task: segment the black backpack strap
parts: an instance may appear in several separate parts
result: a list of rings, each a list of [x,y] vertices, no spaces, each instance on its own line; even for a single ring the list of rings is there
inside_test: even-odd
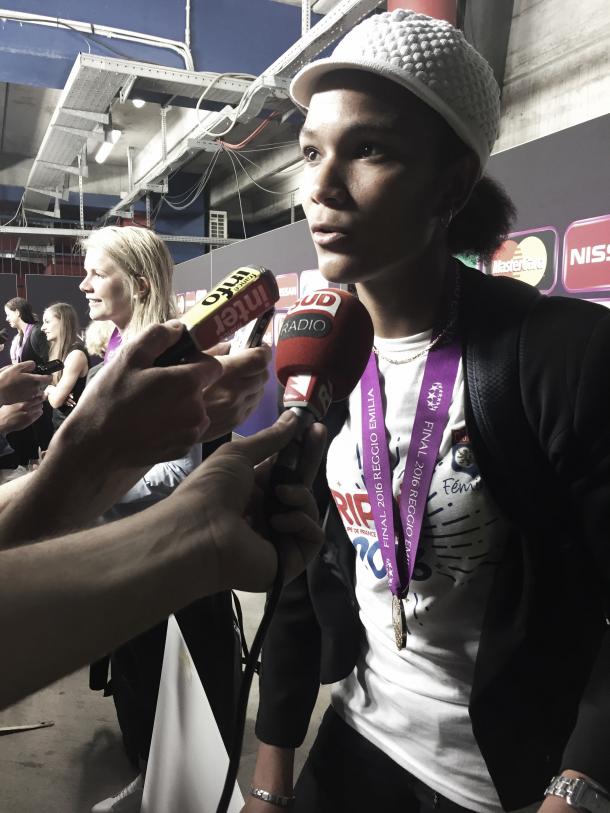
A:
[[[541,497],[541,487],[552,493],[553,471],[527,419],[522,402],[522,392],[519,369],[523,351],[521,340],[523,324],[527,316],[544,298],[531,286],[505,278],[493,278],[467,271],[464,275],[464,307],[461,315],[465,350],[466,419],[475,455],[492,493],[501,506],[512,505],[511,515],[517,505],[534,507]],[[527,477],[518,477],[518,472],[528,471]]]

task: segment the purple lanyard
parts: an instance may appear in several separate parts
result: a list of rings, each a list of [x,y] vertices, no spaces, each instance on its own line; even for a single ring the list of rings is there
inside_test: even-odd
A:
[[[113,357],[121,346],[122,338],[118,327],[115,327],[111,335],[107,345],[107,348],[104,355],[104,364],[107,364]]]
[[[392,481],[381,389],[375,354],[371,355],[361,383],[363,467],[365,482],[378,539],[383,552],[390,590],[394,596],[402,598],[407,594],[416,559],[429,489],[450,407],[460,359],[459,339],[455,336],[451,342],[434,348],[428,353],[405,468],[399,503],[402,535],[395,532]],[[402,541],[406,556],[398,558]]]

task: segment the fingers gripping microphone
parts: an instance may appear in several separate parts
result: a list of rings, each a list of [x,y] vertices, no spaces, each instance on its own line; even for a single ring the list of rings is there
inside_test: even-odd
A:
[[[161,354],[155,362],[156,366],[167,366],[177,363],[193,350],[204,351],[234,332],[273,308],[279,297],[279,291],[276,280],[272,272],[264,268],[252,266],[245,266],[237,269],[210,291],[202,300],[187,311],[179,320],[185,325],[183,335],[176,343]]]
[[[374,332],[370,314],[356,297],[340,289],[321,289],[301,298],[287,314],[278,339],[276,357],[276,371],[278,379],[285,386],[283,405],[296,412],[302,424],[301,435],[310,424],[324,417],[331,403],[347,398],[363,374],[372,349]],[[300,456],[300,440],[296,440],[279,455],[274,471],[275,484],[298,481],[297,473]]]

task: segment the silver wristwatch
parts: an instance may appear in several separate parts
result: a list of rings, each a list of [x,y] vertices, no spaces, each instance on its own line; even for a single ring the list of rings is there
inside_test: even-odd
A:
[[[591,813],[610,813],[610,796],[604,789],[588,779],[560,776],[556,776],[551,781],[544,794],[557,796],[565,800],[569,805]]]

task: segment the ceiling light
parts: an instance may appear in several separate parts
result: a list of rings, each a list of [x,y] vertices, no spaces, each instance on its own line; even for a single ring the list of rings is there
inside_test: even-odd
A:
[[[113,148],[120,138],[122,133],[121,130],[115,129],[105,129],[105,139],[100,146],[95,156],[95,160],[99,165],[105,162]]]
[[[147,102],[143,99],[139,98],[135,97],[137,98],[132,98],[132,104],[138,109],[143,107],[146,103]]]

